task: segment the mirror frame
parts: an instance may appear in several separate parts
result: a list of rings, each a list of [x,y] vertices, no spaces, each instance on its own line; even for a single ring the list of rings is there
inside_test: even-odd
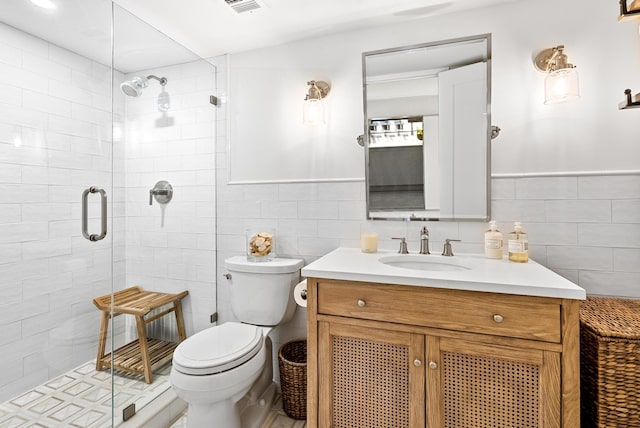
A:
[[[364,135],[365,169],[366,215],[367,220],[423,221],[467,221],[471,222],[478,221],[487,222],[491,217],[491,142],[492,138],[491,111],[491,73],[492,57],[491,32],[477,35],[450,39],[372,51],[362,52],[362,85],[363,89]],[[412,215],[407,217],[395,217],[371,216],[370,206],[369,175],[369,121],[367,111],[367,97],[366,60],[368,56],[421,49],[449,44],[482,40],[486,41],[487,74],[487,111],[486,118],[487,122],[486,131],[486,216],[476,218],[455,218],[425,217]]]

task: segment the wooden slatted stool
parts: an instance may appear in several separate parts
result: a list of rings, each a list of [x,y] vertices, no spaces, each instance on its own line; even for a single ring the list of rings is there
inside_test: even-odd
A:
[[[172,360],[173,352],[178,344],[186,338],[181,299],[188,295],[188,290],[173,294],[145,291],[139,286],[135,286],[113,293],[113,308],[111,294],[95,298],[93,302],[102,313],[96,367],[98,371],[112,366],[111,353],[105,354],[109,321],[110,317],[126,314],[135,316],[138,335],[137,339],[113,351],[113,368],[127,372],[142,375],[147,383],[153,383],[152,370],[165,364]],[[172,312],[175,312],[179,342],[169,342],[147,337],[145,325]],[[149,317],[145,318],[149,312],[168,304],[173,304],[170,308]]]

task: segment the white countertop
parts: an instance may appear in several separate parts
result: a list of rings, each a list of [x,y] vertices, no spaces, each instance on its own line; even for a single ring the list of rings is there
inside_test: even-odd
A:
[[[438,254],[426,255],[409,254],[407,259],[425,258],[428,262],[455,264],[466,267],[464,270],[444,271],[419,270],[397,267],[384,264],[378,260],[390,256],[405,257],[392,251],[380,251],[376,253],[362,253],[359,248],[338,248],[303,268],[302,275],[307,277],[405,285],[534,296],[575,299],[586,299],[586,293],[584,289],[552,271],[530,259],[527,263],[510,262],[506,257],[500,260],[487,258],[483,255],[473,254],[456,254],[450,258]]]

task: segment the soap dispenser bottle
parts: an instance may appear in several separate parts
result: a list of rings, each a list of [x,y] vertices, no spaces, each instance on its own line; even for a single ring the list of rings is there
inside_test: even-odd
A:
[[[489,226],[489,230],[486,231],[484,237],[484,248],[485,254],[487,258],[497,259],[501,259],[503,256],[503,237],[502,233],[498,230],[496,221],[490,221]]]
[[[528,237],[526,233],[522,231],[522,226],[520,222],[515,222],[514,227],[514,231],[509,234],[508,241],[508,257],[510,261],[522,263],[528,262]]]

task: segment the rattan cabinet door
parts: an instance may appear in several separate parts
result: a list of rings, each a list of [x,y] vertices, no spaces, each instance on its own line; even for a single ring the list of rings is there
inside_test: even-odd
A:
[[[560,428],[560,353],[527,348],[506,347],[446,338],[427,337],[427,412],[428,428]]]
[[[328,428],[425,428],[424,412],[425,386],[424,356],[425,348],[423,335],[383,330],[379,330],[332,322],[319,322],[318,350],[319,396],[319,427]]]

